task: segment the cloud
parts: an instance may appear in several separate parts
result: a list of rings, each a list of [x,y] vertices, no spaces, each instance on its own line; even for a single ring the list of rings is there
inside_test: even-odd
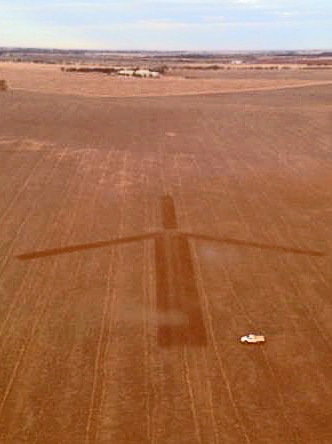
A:
[[[203,16],[201,17],[202,21],[210,23],[223,23],[225,20],[225,16],[216,15],[214,16]]]
[[[238,4],[244,5],[255,6],[261,3],[261,0],[233,0],[233,3]]]
[[[183,22],[167,20],[137,20],[139,21],[116,23],[100,24],[96,24],[78,25],[78,29],[83,30],[109,31],[120,30],[128,32],[134,30],[149,31],[160,31],[177,30],[196,31],[194,30],[208,31],[214,28],[218,28],[224,26],[225,22],[220,22],[218,21],[213,23],[201,22]]]
[[[53,0],[49,2],[42,0],[2,0],[0,22],[0,42],[13,42],[19,46],[31,41],[35,47],[47,43],[57,47],[60,42],[83,42],[74,45],[81,47],[138,47],[143,48],[153,44],[165,48],[226,48],[238,47],[279,46],[282,40],[284,47],[291,47],[297,43],[294,36],[297,31],[298,42],[312,42],[312,46],[322,46],[321,42],[326,42],[324,47],[331,46],[332,36],[332,0],[228,0],[194,0],[95,0]]]
[[[132,6],[131,4],[123,2],[113,2],[109,3],[97,2],[94,3],[89,1],[75,1],[73,2],[45,2],[41,3],[37,2],[26,4],[26,3],[14,5],[8,2],[8,3],[1,6],[2,9],[6,11],[20,12],[57,11],[67,11],[74,10],[83,12],[86,11],[107,10],[121,7],[125,7]]]

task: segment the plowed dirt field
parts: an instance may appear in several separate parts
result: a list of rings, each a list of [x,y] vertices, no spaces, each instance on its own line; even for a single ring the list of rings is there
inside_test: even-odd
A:
[[[17,90],[0,95],[0,444],[148,444],[289,444],[331,444],[332,435],[332,86],[324,85],[294,89],[180,97],[132,98],[102,98],[66,96]],[[243,345],[239,337],[250,332],[266,335],[265,345]]]

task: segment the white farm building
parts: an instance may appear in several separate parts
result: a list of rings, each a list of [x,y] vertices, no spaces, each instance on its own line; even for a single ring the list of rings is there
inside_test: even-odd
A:
[[[131,70],[129,69],[121,69],[116,73],[120,76],[130,77],[149,78],[156,78],[160,77],[160,76],[159,72],[151,71],[147,69],[146,70],[142,69]]]
[[[161,75],[157,72],[156,72],[148,70],[144,70],[140,69],[135,71],[134,74],[135,77],[148,78],[157,78]]]

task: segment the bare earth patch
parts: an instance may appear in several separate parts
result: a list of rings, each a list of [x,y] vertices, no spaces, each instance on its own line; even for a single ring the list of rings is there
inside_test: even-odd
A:
[[[249,72],[248,78],[243,79],[226,79],[212,78],[188,79],[180,77],[164,77],[156,79],[119,78],[94,74],[82,74],[62,72],[59,65],[39,65],[24,63],[17,64],[13,63],[0,63],[0,76],[6,78],[12,89],[17,89],[48,93],[54,93],[66,95],[73,95],[103,97],[165,96],[184,95],[246,91],[269,90],[316,85],[332,84],[332,80],[315,80],[314,73],[312,79],[283,79],[277,78],[273,79],[252,78]]]
[[[46,94],[16,90],[0,97],[0,444],[327,444],[332,442],[331,404],[332,392],[331,340],[332,334],[332,229],[331,86],[265,92],[195,96],[102,100],[72,95],[72,90],[93,95],[102,84],[106,93],[118,93],[112,85],[124,85],[121,95],[139,88],[162,93],[162,84],[168,92],[194,84],[198,92],[205,80],[132,81],[63,75],[52,67],[7,66],[1,71],[15,88],[33,88],[47,92],[64,89],[68,94]],[[267,341],[260,345],[242,345],[239,338],[248,333],[263,334]]]

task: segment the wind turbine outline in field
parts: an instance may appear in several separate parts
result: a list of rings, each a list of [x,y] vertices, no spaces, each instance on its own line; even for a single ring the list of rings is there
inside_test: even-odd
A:
[[[199,291],[197,287],[195,272],[191,252],[189,240],[200,240],[237,246],[277,251],[285,253],[314,256],[324,256],[322,252],[310,250],[304,250],[276,245],[271,245],[230,238],[218,238],[207,235],[182,232],[178,227],[174,201],[172,195],[163,195],[161,199],[161,206],[163,231],[142,234],[123,238],[77,245],[21,254],[16,257],[24,261],[95,249],[103,248],[148,240],[154,240],[155,246],[156,285],[157,310],[162,319],[167,319],[168,314],[171,322],[160,322],[158,326],[158,344],[163,347],[169,347],[184,344],[194,346],[207,346],[207,335],[201,308]],[[178,315],[179,322],[172,322],[171,318],[173,314]]]

